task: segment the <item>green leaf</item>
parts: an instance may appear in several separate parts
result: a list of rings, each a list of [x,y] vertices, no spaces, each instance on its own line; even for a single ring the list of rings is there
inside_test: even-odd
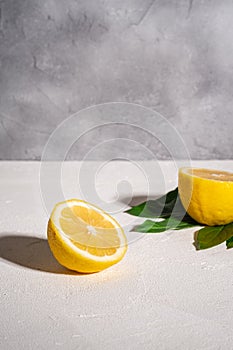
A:
[[[158,222],[156,222],[151,220],[147,220],[143,223],[141,225],[134,227],[134,231],[138,232],[149,233],[158,233],[163,232],[169,230],[179,230],[192,227],[195,225],[200,225],[197,223],[193,224],[193,223],[184,222],[172,217],[171,217]]]
[[[231,238],[227,239],[226,243],[227,249],[233,248],[233,235]]]
[[[178,215],[179,216],[185,215],[185,211],[179,199],[178,194],[178,187],[174,190],[169,192],[165,195],[155,200],[150,200],[133,207],[125,212],[127,213],[136,216],[151,218],[166,218],[170,217],[174,209],[174,214]]]
[[[155,219],[160,218],[164,218],[164,219],[172,217],[174,220],[175,218],[180,225],[175,224],[175,226],[181,227],[181,222],[187,225],[183,224],[183,228],[188,227],[199,225],[195,220],[190,217],[184,209],[178,194],[178,187],[174,190],[169,192],[165,195],[156,200],[150,200],[133,207],[125,212],[127,213],[136,216],[150,218]],[[140,225],[138,229],[146,230],[147,226],[144,227]],[[165,231],[164,229],[159,232]],[[147,231],[140,231],[143,232],[149,232]],[[171,229],[169,226],[167,229]],[[163,223],[166,225],[166,222]],[[157,232],[159,231],[152,231]]]
[[[158,233],[170,230],[179,230],[196,226],[200,226],[200,224],[191,218],[184,209],[178,194],[178,187],[174,190],[169,192],[165,195],[156,200],[150,200],[133,207],[125,212],[127,213],[136,216],[155,219],[160,218],[165,219],[158,222],[150,220],[147,220],[140,225],[135,227],[133,230],[137,232],[150,233]],[[197,249],[205,249],[213,247],[226,241],[227,248],[233,248],[233,223],[230,224],[210,227],[206,226],[195,233],[195,245]]]
[[[195,244],[197,249],[207,249],[215,246],[220,244],[229,239],[232,238],[233,234],[233,223],[231,223],[226,225],[209,227],[207,226],[198,231],[195,238]]]

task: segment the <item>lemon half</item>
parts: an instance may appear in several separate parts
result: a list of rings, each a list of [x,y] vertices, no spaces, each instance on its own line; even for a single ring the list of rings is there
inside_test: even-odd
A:
[[[196,168],[181,168],[179,171],[179,175],[178,188],[181,201],[185,209],[192,218],[199,222],[210,226],[227,224],[233,221],[233,173],[231,173],[224,171]]]
[[[64,202],[58,203],[53,210],[48,224],[48,228],[47,232],[49,245],[54,256],[60,264],[72,270],[84,273],[91,273],[100,271],[120,261],[124,256],[127,250],[127,240],[123,230],[116,220],[99,208],[82,200],[73,199]]]

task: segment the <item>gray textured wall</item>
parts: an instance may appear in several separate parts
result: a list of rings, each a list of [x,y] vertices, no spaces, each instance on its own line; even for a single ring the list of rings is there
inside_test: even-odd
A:
[[[232,116],[233,106],[233,1],[202,0],[51,0],[0,0],[0,159],[39,159],[47,139],[56,126],[69,115],[85,107],[102,102],[117,101],[135,102],[152,108],[166,116],[182,135],[193,158],[207,159],[212,158],[232,158],[233,140],[232,134],[233,128]],[[88,136],[81,146],[83,154],[88,150]],[[166,158],[166,153],[161,150],[157,153],[160,158]],[[145,154],[139,151],[138,158],[143,159]],[[108,157],[104,150],[100,157]],[[131,156],[129,148],[127,156]]]

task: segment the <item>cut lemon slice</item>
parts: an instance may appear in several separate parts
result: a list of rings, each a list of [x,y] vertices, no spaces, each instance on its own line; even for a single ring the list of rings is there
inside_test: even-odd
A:
[[[179,171],[179,181],[178,186],[180,199],[184,207],[190,216],[198,222],[211,226],[228,224],[233,221],[233,173],[231,173],[224,171],[205,169],[193,168],[181,168]]]
[[[49,245],[53,254],[60,264],[72,270],[84,273],[90,273],[100,271],[120,261],[124,256],[127,250],[127,240],[123,230],[116,220],[102,210],[91,204],[81,200],[73,199],[64,202],[58,203],[55,207],[52,213],[48,224],[48,228],[47,232]]]

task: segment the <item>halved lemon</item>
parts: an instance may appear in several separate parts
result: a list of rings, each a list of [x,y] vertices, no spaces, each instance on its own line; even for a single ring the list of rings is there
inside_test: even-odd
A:
[[[211,226],[228,224],[228,223],[233,222],[233,174],[225,171],[214,170],[198,168],[181,168],[179,171],[179,177],[178,188],[181,201],[184,207],[190,216],[198,222]]]
[[[127,250],[127,240],[123,230],[116,220],[99,208],[82,200],[72,199],[57,204],[53,210],[49,220],[47,233],[49,245],[54,256],[60,264],[72,270],[84,273],[91,273],[100,271],[120,261],[124,256]]]

